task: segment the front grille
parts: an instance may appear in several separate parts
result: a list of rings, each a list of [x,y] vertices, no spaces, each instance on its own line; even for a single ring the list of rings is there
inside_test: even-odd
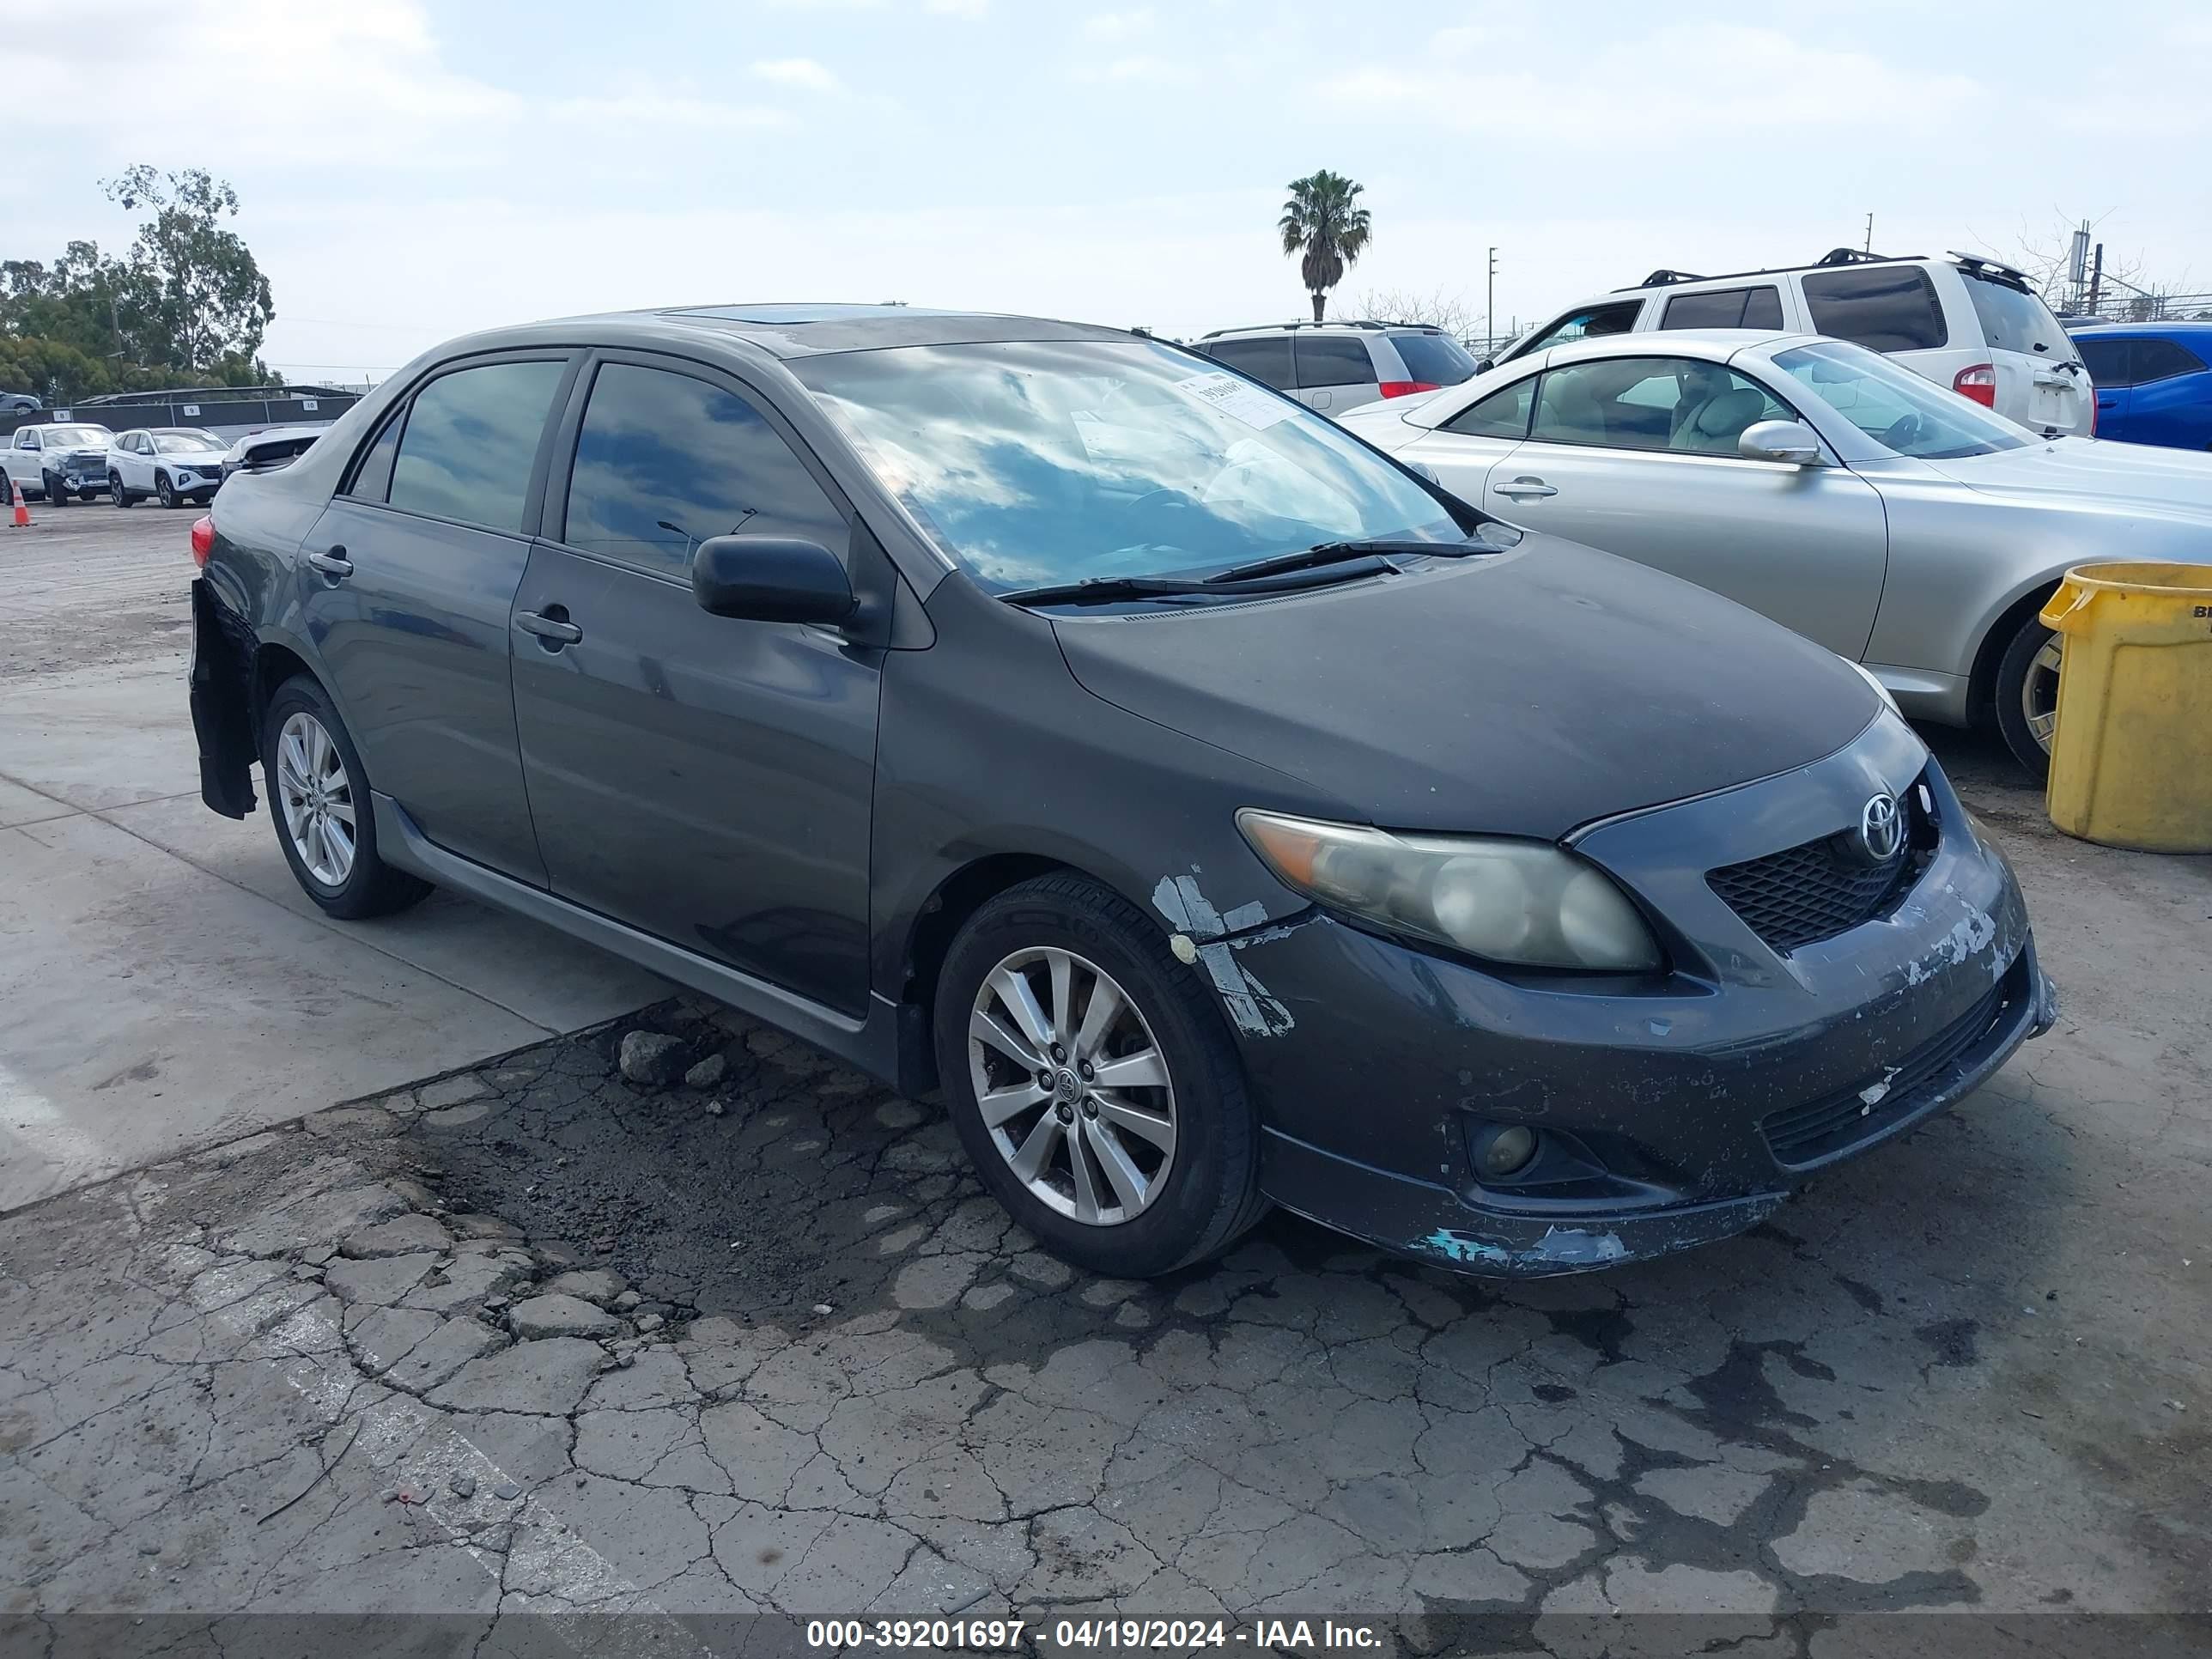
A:
[[[1880,1077],[1815,1101],[1769,1115],[1759,1126],[1776,1161],[1787,1167],[1802,1168],[1827,1160],[1880,1133],[1919,1110],[1931,1095],[1951,1084],[1955,1068],[1985,1036],[2026,987],[2024,958],[1971,1008]],[[1881,1085],[1874,1101],[1865,1095]]]
[[[1917,786],[1899,797],[1907,830],[1897,853],[1881,864],[1869,864],[1856,848],[1856,832],[1848,830],[1751,860],[1711,870],[1706,877],[1710,886],[1768,946],[1781,954],[1839,933],[1881,915],[1924,865],[1934,828],[1919,802]]]

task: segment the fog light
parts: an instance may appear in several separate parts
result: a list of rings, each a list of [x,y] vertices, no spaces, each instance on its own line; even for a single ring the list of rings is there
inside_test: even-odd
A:
[[[1535,1133],[1525,1126],[1514,1125],[1494,1127],[1478,1139],[1476,1154],[1477,1165],[1484,1176],[1495,1179],[1510,1176],[1528,1165],[1535,1153],[1537,1144]]]

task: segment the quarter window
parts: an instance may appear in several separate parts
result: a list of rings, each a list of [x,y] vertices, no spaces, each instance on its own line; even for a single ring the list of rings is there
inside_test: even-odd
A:
[[[1287,389],[1294,385],[1290,338],[1285,335],[1218,341],[1206,349],[1217,360],[1276,389]]]
[[[1801,281],[1814,330],[1884,353],[1942,347],[1948,342],[1948,330],[1933,284],[1919,266],[1905,266],[1844,269],[1807,273]]]
[[[1662,329],[1719,328],[1780,329],[1783,324],[1778,289],[1771,284],[1674,295],[1667,301],[1661,325]]]
[[[535,456],[551,400],[566,368],[560,361],[491,363],[444,374],[421,389],[412,401],[392,470],[388,499],[394,507],[510,532],[522,527]]]
[[[2175,341],[2153,338],[2140,338],[2132,342],[2130,362],[2134,384],[2142,384],[2204,371],[2207,364],[2194,353]]]
[[[404,408],[392,412],[360,465],[345,493],[360,500],[384,501],[388,496],[405,412]]]
[[[1297,337],[1293,344],[1297,386],[1309,388],[1376,384],[1378,380],[1365,339],[1356,337],[1310,336]]]
[[[684,580],[700,542],[732,534],[803,538],[824,544],[842,556],[848,541],[846,519],[787,441],[749,401],[702,380],[670,371],[617,363],[604,366],[596,376],[578,438],[562,538],[569,546],[657,574]]]
[[[1538,377],[1531,375],[1475,403],[1444,423],[1444,429],[1462,434],[1518,440],[1528,436]]]
[[[1759,385],[1717,363],[1701,360],[1633,357],[1573,364],[1543,374],[1530,435],[1535,441],[1597,447],[1733,455],[1743,431],[1759,421],[1796,418],[1795,412]]]

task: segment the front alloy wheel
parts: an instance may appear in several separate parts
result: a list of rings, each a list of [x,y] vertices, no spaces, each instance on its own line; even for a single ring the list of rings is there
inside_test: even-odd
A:
[[[1151,1206],[1172,1172],[1176,1143],[1176,1091],[1166,1059],[1145,1018],[1119,983],[1096,963],[1068,949],[1045,947],[1018,951],[1003,959],[985,978],[975,998],[968,1047],[971,1083],[984,1127],[1007,1167],[1042,1205],[1087,1226],[1111,1226],[1133,1219]]]
[[[112,504],[118,507],[127,507],[131,503],[131,499],[118,472],[112,471],[109,476],[110,495]]]
[[[179,500],[172,481],[166,473],[157,475],[156,480],[157,490],[161,505],[166,508],[175,509],[179,504]]]
[[[356,851],[356,810],[343,762],[330,734],[312,713],[293,713],[281,729],[276,744],[277,792],[286,826],[298,859],[314,879],[333,889],[343,888],[352,872]]]

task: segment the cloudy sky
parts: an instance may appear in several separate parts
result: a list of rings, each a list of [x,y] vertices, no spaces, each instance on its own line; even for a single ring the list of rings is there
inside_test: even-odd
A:
[[[1188,0],[1100,9],[1032,0],[69,0],[67,32],[25,26],[35,0],[0,0],[7,101],[40,118],[11,121],[0,186],[0,258],[50,258],[72,237],[125,246],[130,221],[102,199],[98,180],[131,161],[213,169],[239,188],[242,232],[273,282],[278,313],[264,354],[293,378],[373,375],[468,327],[579,311],[730,299],[890,300],[1041,313],[1182,333],[1298,313],[1303,295],[1272,232],[1288,179],[1324,166],[1363,181],[1376,234],[1341,294],[1389,289],[1462,295],[1480,318],[1486,248],[1499,247],[1499,329],[1665,265],[1714,271],[1803,259],[1866,234],[1887,252],[2013,251],[2090,216],[2111,250],[2163,282],[2211,289],[2212,7],[2201,0],[2137,0],[2109,28],[2040,0],[1875,0],[1826,7],[1404,0],[1361,7],[1289,0]]]

